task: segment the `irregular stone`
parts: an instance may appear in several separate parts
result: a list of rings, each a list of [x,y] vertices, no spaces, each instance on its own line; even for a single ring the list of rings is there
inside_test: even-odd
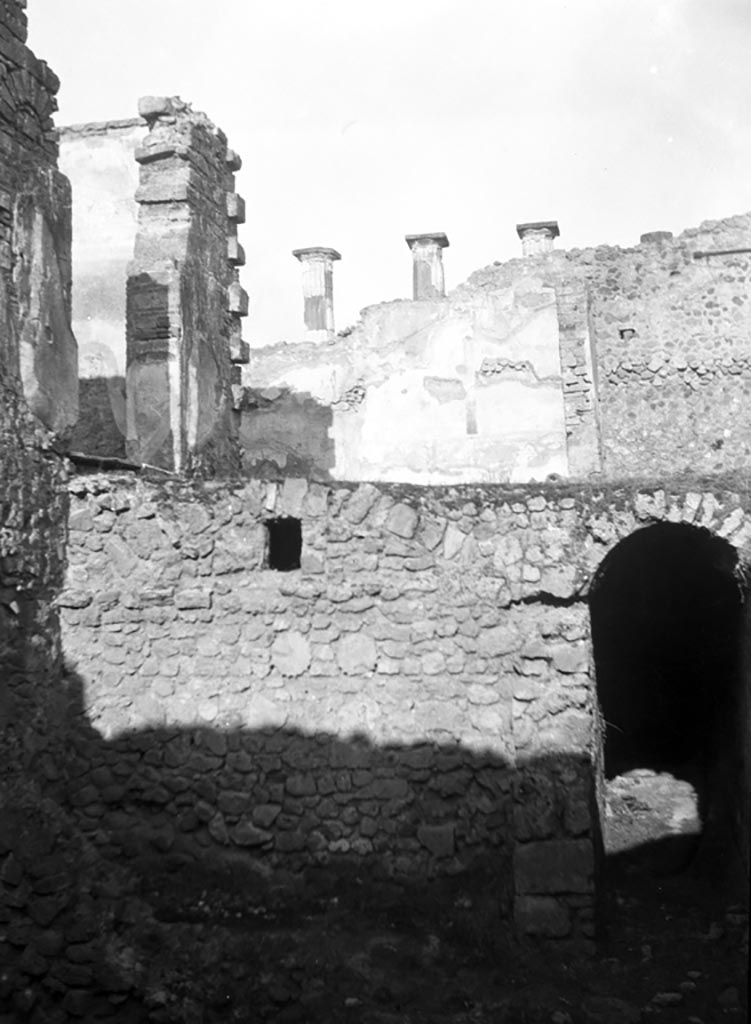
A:
[[[284,676],[291,677],[298,677],[309,668],[311,661],[311,651],[307,638],[300,633],[293,631],[281,633],[275,639],[271,649],[272,664],[277,671]]]
[[[651,1003],[657,1006],[667,1007],[680,1005],[683,1001],[683,995],[679,992],[667,991],[657,993],[651,998]]]
[[[267,829],[272,825],[279,815],[281,811],[281,806],[277,804],[262,804],[253,808],[252,815],[253,824],[262,829]]]
[[[444,536],[443,551],[443,557],[448,560],[454,559],[463,546],[466,539],[466,535],[454,525],[449,523]]]
[[[516,899],[514,907],[514,919],[517,926],[524,934],[533,935],[538,935],[550,938],[561,938],[567,936],[571,930],[571,919],[569,910],[557,900],[551,897],[539,896],[523,896]]]
[[[175,595],[175,605],[179,610],[207,609],[211,607],[211,591],[195,589],[190,589],[177,592]]]
[[[640,1024],[642,1017],[641,1011],[638,1007],[619,998],[610,996],[589,996],[581,1003],[581,1009],[587,1024]]]
[[[497,626],[481,631],[478,640],[478,653],[487,657],[496,657],[513,652],[518,649],[520,642],[520,635],[514,626]]]
[[[252,822],[244,819],[230,830],[230,836],[235,844],[246,847],[252,847],[265,845],[273,840],[273,834],[266,830],[258,827]]]
[[[576,645],[567,645],[563,647],[557,647],[552,650],[552,659],[554,668],[564,674],[571,674],[579,672],[587,672],[589,668],[589,651],[586,645],[580,644]]]
[[[362,523],[380,496],[378,488],[371,484],[365,483],[359,486],[351,495],[344,506],[343,515],[350,522],[356,525]]]
[[[414,536],[418,526],[419,518],[418,513],[411,507],[402,503],[394,505],[387,517],[385,525],[386,529],[400,537],[406,539],[410,539]]]
[[[352,633],[344,636],[337,642],[336,649],[337,664],[346,675],[356,675],[363,672],[371,672],[375,669],[377,658],[377,649],[376,644],[372,637],[364,633]]]
[[[453,824],[447,823],[438,825],[420,825],[417,830],[417,838],[435,857],[446,857],[453,856],[455,848],[454,832],[455,828]]]
[[[517,893],[522,894],[587,893],[592,891],[594,866],[592,843],[588,840],[548,840],[518,844],[514,851],[514,874]]]

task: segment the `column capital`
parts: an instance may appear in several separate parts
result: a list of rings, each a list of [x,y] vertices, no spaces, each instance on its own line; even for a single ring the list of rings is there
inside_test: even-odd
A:
[[[522,241],[523,256],[535,255],[552,251],[554,240],[560,233],[557,221],[548,221],[544,222],[527,222],[516,225],[517,234]]]
[[[432,243],[442,249],[450,245],[447,234],[440,232],[435,233],[419,234],[409,234],[405,235],[405,239],[410,249],[428,245]]]
[[[318,258],[332,261],[341,260],[341,255],[337,250],[327,247],[316,246],[293,250],[291,254],[301,262]]]

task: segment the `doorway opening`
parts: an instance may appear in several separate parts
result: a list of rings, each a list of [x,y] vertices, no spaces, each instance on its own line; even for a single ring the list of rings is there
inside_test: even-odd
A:
[[[739,710],[742,705],[740,665],[743,597],[737,575],[737,553],[729,543],[695,526],[665,523],[647,527],[626,538],[608,555],[594,578],[590,599],[593,649],[603,744],[600,807],[606,856],[632,858],[653,873],[678,873],[694,861],[697,851],[710,845],[726,848],[738,810],[733,803],[743,799],[739,768],[743,760]]]

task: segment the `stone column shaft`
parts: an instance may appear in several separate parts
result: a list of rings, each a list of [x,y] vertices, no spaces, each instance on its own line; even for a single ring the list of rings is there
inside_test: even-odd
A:
[[[449,246],[449,240],[443,232],[432,234],[406,235],[405,239],[413,255],[413,300],[424,300],[445,297],[445,282],[442,255],[442,249]]]
[[[340,254],[334,249],[323,247],[313,247],[293,251],[293,255],[299,260],[302,266],[302,279],[304,306],[304,322],[307,341],[322,341],[331,338],[334,332],[333,285],[333,262],[341,258]]]

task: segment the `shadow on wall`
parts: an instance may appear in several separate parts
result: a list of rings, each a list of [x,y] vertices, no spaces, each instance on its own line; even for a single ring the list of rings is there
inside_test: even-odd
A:
[[[329,480],[336,461],[335,442],[328,432],[333,423],[333,412],[331,408],[318,402],[311,394],[286,388],[272,387],[260,390],[246,389],[239,431],[239,437],[243,453],[242,458],[243,474],[256,478],[303,477],[316,480]]]
[[[376,745],[356,733],[347,739],[321,732],[307,735],[296,729],[157,725],[104,740],[82,712],[83,680],[68,674],[68,760],[58,796],[106,858],[131,864],[139,876],[142,890],[165,919],[177,912],[175,900],[193,881],[198,891],[212,879],[226,879],[240,903],[263,903],[280,883],[304,884],[305,893],[341,888],[341,910],[361,913],[358,901],[374,900],[369,912],[380,916],[377,895],[385,884],[404,914],[415,899],[432,907],[434,929],[464,916],[489,943],[511,940],[514,912],[524,934],[545,939],[567,938],[589,951],[594,933],[592,826],[595,794],[591,766],[585,757],[564,754],[543,756],[520,766],[453,742]]]
[[[79,418],[72,435],[71,450],[89,455],[122,458],[126,456],[125,436],[126,432],[126,401],[125,378],[120,375],[79,378]]]

